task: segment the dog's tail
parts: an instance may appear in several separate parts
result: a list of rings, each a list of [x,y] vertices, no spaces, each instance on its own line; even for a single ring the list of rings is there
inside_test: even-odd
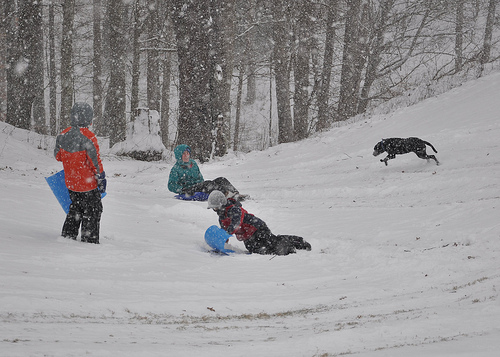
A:
[[[424,143],[432,148],[435,153],[437,153],[437,151],[433,146],[432,144],[428,142],[423,140]]]

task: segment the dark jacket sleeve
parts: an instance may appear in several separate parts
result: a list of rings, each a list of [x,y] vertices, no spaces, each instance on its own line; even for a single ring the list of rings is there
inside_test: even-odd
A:
[[[225,215],[223,215],[219,216],[219,220],[220,226],[224,228],[229,234],[234,234],[239,228],[240,227],[243,220],[243,216],[242,211],[239,207],[235,206],[234,206],[230,208],[230,209],[226,211]],[[222,220],[229,221],[227,227],[226,226],[226,225],[222,223]]]

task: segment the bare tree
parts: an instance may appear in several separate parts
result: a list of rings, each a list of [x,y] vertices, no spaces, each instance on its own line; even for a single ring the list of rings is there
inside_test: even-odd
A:
[[[465,0],[456,0],[456,7],[455,30],[455,72],[457,73],[462,70],[463,62],[463,39],[464,33],[463,35],[464,19],[464,8]]]
[[[159,59],[159,51],[158,51],[160,32],[158,12],[159,14],[159,4],[158,0],[148,0],[147,4],[148,6],[147,32],[148,38],[146,42],[147,50],[147,100],[149,109],[159,111],[160,107]]]
[[[9,1],[3,3],[3,28],[6,32],[7,59],[7,71],[6,75],[7,85],[7,123],[25,129],[31,129],[31,123],[32,115],[35,123],[34,129],[38,132],[45,133],[46,129],[43,102],[43,49],[41,4],[32,0],[25,0],[17,2]]]
[[[348,99],[343,92],[345,83],[342,77],[339,104],[339,108],[349,108],[349,111],[341,115],[339,119],[345,119],[353,115],[365,112],[370,101],[377,98],[387,99],[397,95],[399,87],[404,89],[410,85],[408,77],[421,66],[425,65],[426,57],[435,57],[436,47],[444,40],[445,36],[431,36],[430,29],[431,23],[446,13],[443,7],[423,1],[422,3],[409,3],[407,8],[395,8],[395,0],[381,0],[376,7],[365,7],[362,16],[363,31],[360,38],[364,39],[364,43],[357,43],[361,51],[357,59],[354,55],[350,57],[352,61],[351,67],[356,69],[352,82],[354,86],[350,87],[352,98]],[[410,59],[414,59],[413,64],[403,71],[404,66]],[[343,62],[342,76],[346,67],[350,67]],[[374,85],[378,80],[378,86],[373,90]]]
[[[139,41],[142,30],[142,23],[140,15],[140,0],[135,0],[133,4],[132,17],[133,17],[132,54],[131,86],[131,94],[130,105],[131,111],[133,114],[139,105],[139,88],[140,66],[140,45]],[[134,115],[132,115],[131,119],[134,120]]]
[[[493,26],[494,28],[496,5],[499,0],[489,0],[488,10],[486,23],[484,35],[483,47],[481,53],[480,61],[481,67],[481,71],[484,66],[490,59],[490,57],[492,42]]]
[[[248,69],[247,73],[246,94],[246,103],[251,104],[255,103],[256,97],[257,86],[256,81],[256,76],[255,45],[255,30],[250,28],[244,37],[244,47],[243,49],[244,57],[248,59],[247,63]],[[249,20],[252,28],[256,27],[255,23],[257,19],[256,18],[256,11],[255,0],[250,0],[250,8],[248,11]],[[240,74],[239,81],[244,79],[240,76],[246,71],[240,69]]]
[[[161,103],[160,124],[162,143],[166,146],[164,147],[169,147],[169,129],[170,107],[170,90],[172,73],[171,66],[172,59],[172,54],[169,50],[165,53],[165,57],[163,61],[163,79],[162,84]]]
[[[366,41],[366,5],[360,0],[347,0],[348,7],[345,20],[344,47],[342,62],[342,69],[340,87],[340,94],[338,106],[338,120],[344,120],[356,114],[357,114],[359,99],[359,91],[361,80],[362,71],[366,60],[366,47],[364,41]]]
[[[102,5],[101,0],[93,0],[93,58],[92,62],[93,68],[93,96],[94,122],[96,134],[101,135],[105,133],[102,109],[103,101],[103,88],[101,80],[102,72],[102,45],[101,22]]]
[[[370,91],[373,84],[380,74],[379,71],[383,53],[386,47],[384,41],[388,24],[389,16],[396,0],[381,0],[379,10],[371,16],[371,24],[369,46],[367,52],[366,70],[356,113],[363,113],[367,108],[370,98]]]
[[[189,143],[193,150],[192,156],[203,162],[209,159],[211,151],[211,134],[212,126],[209,109],[210,103],[210,78],[213,74],[210,67],[209,55],[210,49],[210,40],[208,32],[211,26],[209,8],[207,0],[192,2],[185,0],[172,0],[171,16],[176,36],[179,73],[179,110],[178,133],[177,142],[182,143]]]
[[[7,64],[6,74],[7,86],[6,120],[6,122],[12,125],[24,128],[29,128],[29,123],[24,122],[19,113],[19,102],[22,91],[22,81],[18,71],[22,69],[20,61],[21,56],[20,45],[18,34],[18,25],[17,21],[18,15],[18,10],[15,2],[11,1],[4,1],[4,28],[6,32]]]
[[[210,40],[212,49],[210,59],[213,73],[210,77],[210,114],[214,129],[212,156],[222,156],[227,153],[227,137],[229,134],[228,120],[230,119],[230,95],[232,78],[234,54],[235,22],[235,4],[234,0],[216,0],[211,3],[210,11],[213,22]]]
[[[5,1],[0,1],[0,121],[4,121],[6,113],[7,84],[6,68],[7,64],[7,52],[6,33],[8,30],[7,28],[6,13],[5,11],[6,7]]]
[[[337,14],[338,0],[330,0],[327,4],[327,10],[326,28],[325,43],[323,61],[323,66],[322,66],[320,87],[318,95],[318,116],[316,130],[320,131],[324,130],[328,127],[332,120],[329,110],[329,103],[332,67],[333,67],[334,44],[335,32],[335,25]]]
[[[213,134],[218,121],[228,111],[229,91],[232,72],[231,44],[225,36],[229,36],[234,18],[228,15],[234,10],[233,0],[219,0],[213,1],[203,0],[194,2],[185,0],[172,0],[171,17],[176,35],[179,70],[179,109],[178,142],[190,143],[194,150],[193,156],[197,158],[202,162],[209,159],[212,153],[215,138]]]
[[[163,71],[163,75],[161,95],[161,103],[160,126],[162,142],[165,147],[169,148],[169,138],[170,130],[169,126],[170,118],[170,104],[171,90],[172,68],[172,54],[174,50],[172,45],[173,41],[173,30],[170,17],[166,16],[165,24],[166,32],[165,30],[164,52],[164,57],[162,63]]]
[[[13,16],[12,28],[8,29],[9,67],[7,75],[8,82],[8,115],[7,122],[24,129],[31,129],[31,120],[33,115],[35,132],[46,133],[43,99],[43,48],[41,6],[39,2],[32,0],[18,1],[18,9],[10,1],[5,4],[9,17]],[[14,17],[17,13],[18,23],[17,25]]]
[[[308,137],[309,112],[310,101],[309,100],[310,74],[310,64],[312,53],[312,36],[314,31],[312,19],[313,15],[313,6],[311,2],[306,0],[302,0],[296,4],[296,10],[295,41],[296,45],[294,67],[294,78],[295,82],[294,89],[294,110],[293,114],[294,122],[294,134],[295,140],[300,140]]]
[[[110,80],[105,101],[105,110],[104,114],[105,122],[106,134],[109,134],[110,140],[110,146],[125,140],[126,119],[125,74],[125,37],[124,22],[126,18],[126,7],[123,0],[110,0],[110,7],[114,10],[110,12],[108,20],[110,31],[109,37],[110,41]]]
[[[73,51],[73,34],[75,5],[75,0],[64,0],[63,5],[63,19],[62,32],[61,55],[61,105],[60,114],[61,128],[64,128],[70,125],[70,113],[73,102]]]
[[[56,58],[55,31],[55,4],[51,1],[48,9],[49,19],[48,28],[49,26],[48,39],[49,46],[48,50],[49,64],[48,74],[49,84],[49,120],[50,134],[55,136],[60,128],[58,127],[57,112],[57,81]]]
[[[287,1],[283,0],[275,0],[272,4],[273,28],[273,39],[274,43],[273,62],[276,84],[276,93],[278,117],[278,143],[294,142],[293,126],[293,122],[291,110],[290,95],[290,45],[290,20],[289,14],[290,8]]]
[[[237,151],[239,146],[239,142],[240,120],[241,116],[242,96],[243,85],[244,75],[244,71],[245,67],[242,60],[240,62],[239,70],[238,83],[237,92],[236,109],[235,122],[233,142],[233,151]]]

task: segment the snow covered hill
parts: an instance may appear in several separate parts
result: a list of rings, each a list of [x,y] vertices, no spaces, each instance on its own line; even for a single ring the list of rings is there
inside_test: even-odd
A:
[[[62,168],[49,150],[36,149],[38,137],[0,122],[0,356],[364,356],[497,356],[500,348],[500,211],[500,72],[465,84],[444,94],[390,114],[373,116],[297,143],[281,145],[262,152],[234,155],[200,166],[206,179],[225,176],[242,192],[253,197],[243,207],[266,221],[274,233],[303,235],[312,245],[312,251],[284,257],[238,254],[226,257],[209,255],[202,234],[218,220],[214,212],[206,209],[206,203],[177,201],[165,187],[172,162],[146,163],[103,154],[103,163],[109,180],[101,228],[101,245],[88,245],[58,237],[65,216],[43,179]],[[387,167],[372,155],[373,147],[381,138],[419,136],[436,146],[440,167],[409,154],[390,160]],[[232,237],[229,247],[243,253],[245,247]]]

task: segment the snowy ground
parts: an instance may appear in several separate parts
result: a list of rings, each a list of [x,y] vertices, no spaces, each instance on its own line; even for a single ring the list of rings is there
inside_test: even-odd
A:
[[[409,108],[346,125],[301,142],[278,146],[266,151],[228,157],[200,166],[206,178],[225,176],[242,192],[253,196],[243,207],[265,220],[275,233],[303,235],[312,245],[312,251],[284,257],[238,254],[225,257],[208,254],[203,238],[204,231],[218,221],[214,212],[206,209],[206,203],[178,201],[165,189],[171,164],[138,162],[104,154],[103,161],[108,178],[108,196],[104,199],[101,245],[87,245],[58,237],[65,216],[43,179],[62,168],[49,151],[36,149],[36,137],[0,123],[0,356],[361,356],[498,356],[500,345],[500,100],[500,72],[473,82]],[[374,145],[383,137],[421,136],[437,148],[440,167],[410,154],[391,160],[387,167],[371,154]],[[244,246],[232,237],[230,247],[242,253]]]

